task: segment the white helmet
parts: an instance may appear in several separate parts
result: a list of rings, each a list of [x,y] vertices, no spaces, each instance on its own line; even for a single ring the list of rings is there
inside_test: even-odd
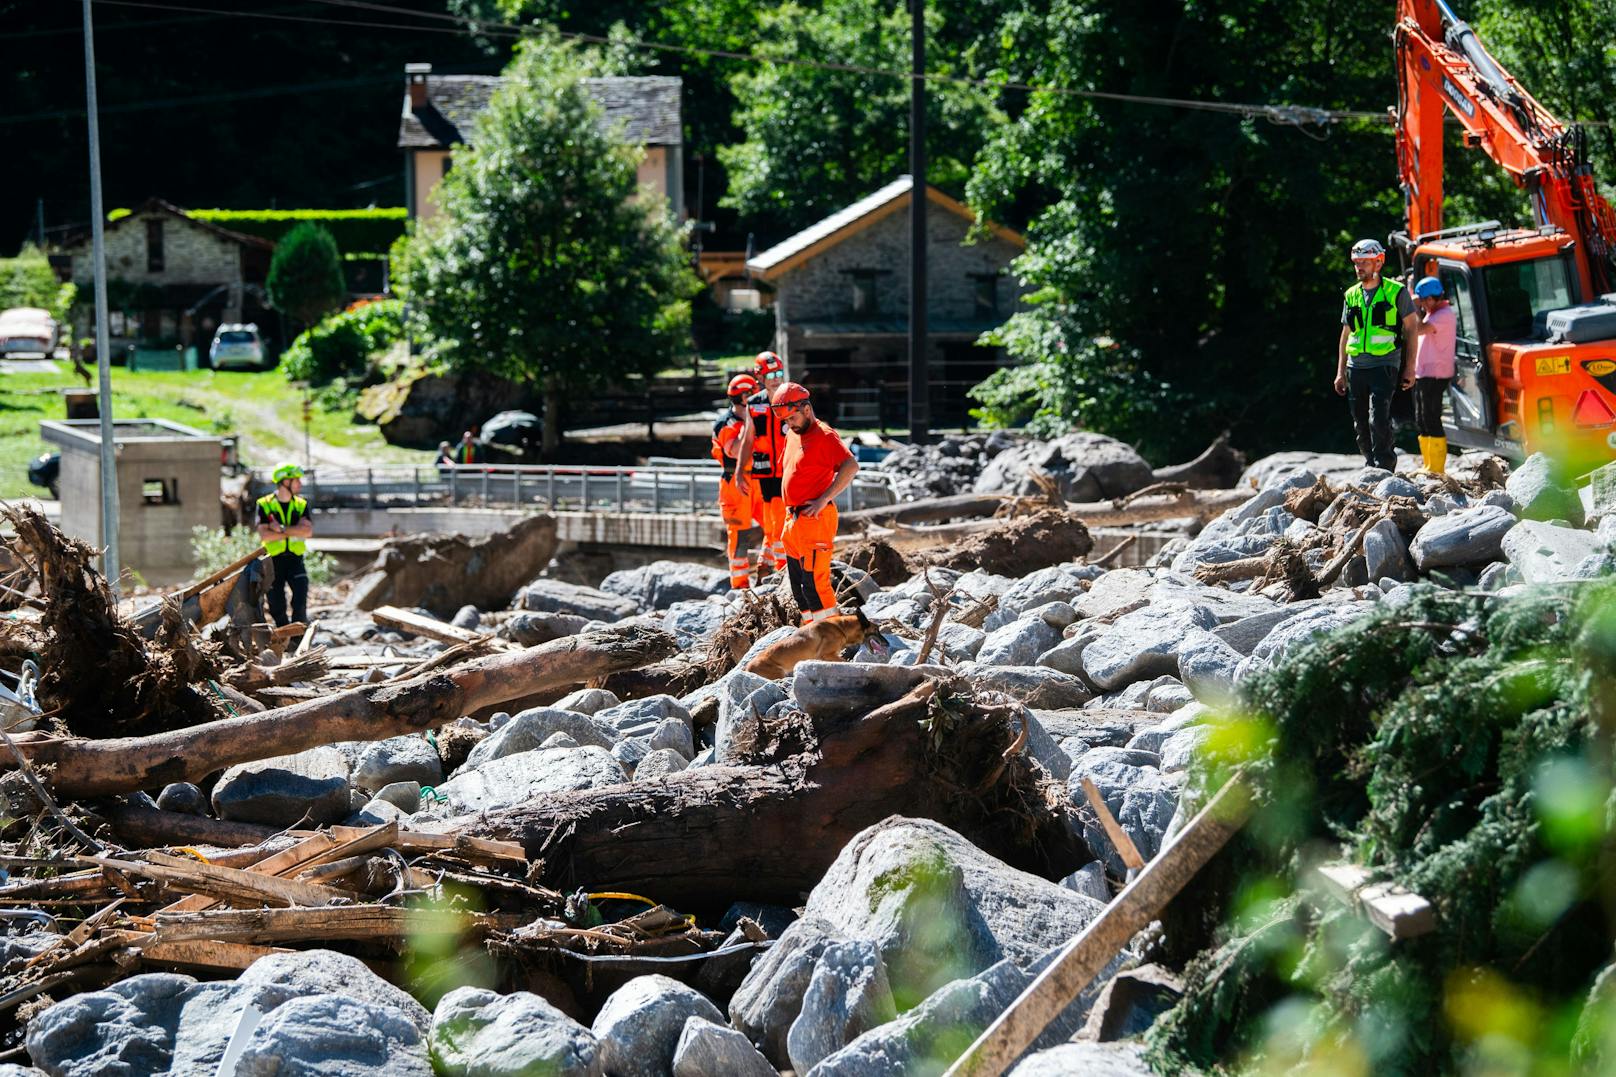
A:
[[[1381,243],[1373,239],[1363,239],[1354,243],[1349,256],[1353,259],[1385,257],[1386,252]]]

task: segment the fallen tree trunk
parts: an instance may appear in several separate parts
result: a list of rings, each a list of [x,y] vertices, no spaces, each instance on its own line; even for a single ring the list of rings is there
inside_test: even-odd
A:
[[[234,764],[288,754],[341,741],[383,739],[432,729],[464,714],[539,692],[579,685],[591,679],[656,661],[676,651],[674,638],[658,629],[632,628],[585,634],[515,653],[482,658],[406,680],[362,687],[284,707],[149,736],[103,740],[27,738],[27,733],[14,739],[33,765],[53,767],[48,783],[60,795],[77,797],[156,789],[175,781],[192,781]]]
[[[1005,501],[1013,499],[1013,495],[1001,493],[982,494],[968,493],[891,505],[852,510],[840,514],[839,520],[843,523],[861,526],[867,524],[885,525],[895,523],[914,524],[993,515]]]
[[[1234,487],[1245,467],[1245,456],[1230,446],[1227,432],[1219,435],[1202,453],[1192,460],[1181,464],[1154,469],[1153,476],[1155,482],[1179,482],[1196,489],[1224,489]]]
[[[1022,754],[1016,709],[974,706],[961,685],[927,681],[906,696],[858,718],[755,719],[743,739],[759,746],[738,765],[716,765],[680,772],[653,783],[636,783],[545,796],[479,817],[469,831],[520,842],[533,860],[543,859],[543,883],[567,892],[579,885],[641,893],[683,908],[701,908],[739,896],[795,905],[857,832],[893,814],[936,818],[990,852],[1016,866],[1059,878],[1091,857],[1069,822],[1065,792]],[[934,733],[921,728],[930,717]]]

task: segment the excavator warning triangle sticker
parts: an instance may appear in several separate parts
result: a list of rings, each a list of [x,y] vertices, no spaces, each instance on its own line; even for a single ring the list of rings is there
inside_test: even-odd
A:
[[[1573,414],[1573,423],[1579,426],[1590,427],[1605,425],[1616,421],[1616,414],[1593,389],[1584,389],[1575,406]]]

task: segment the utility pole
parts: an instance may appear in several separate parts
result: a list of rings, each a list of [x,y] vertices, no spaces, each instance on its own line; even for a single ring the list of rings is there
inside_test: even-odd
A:
[[[96,349],[99,379],[98,405],[100,438],[101,534],[104,545],[103,574],[116,598],[121,570],[118,543],[119,513],[110,374],[110,351],[108,339],[108,307],[104,237],[105,216],[102,190],[91,0],[83,0],[84,59],[86,84],[91,194]]]
[[[44,201],[42,196],[36,198],[36,221],[37,243],[40,250],[44,251],[46,244]]]
[[[912,186],[911,195],[911,271],[909,305],[909,421],[912,444],[925,444],[929,439],[929,365],[927,359],[927,241],[926,228],[927,194],[925,147],[925,83],[924,0],[910,0],[912,23],[912,58],[910,148]]]

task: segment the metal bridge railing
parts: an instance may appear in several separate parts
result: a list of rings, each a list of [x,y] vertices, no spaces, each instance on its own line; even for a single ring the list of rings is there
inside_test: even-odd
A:
[[[550,511],[635,512],[717,515],[718,465],[711,461],[661,459],[644,466],[503,465],[386,465],[366,468],[310,467],[304,477],[304,493],[315,509],[378,509],[455,506],[529,506]],[[868,465],[836,502],[842,510],[891,504],[896,500],[889,476]],[[269,469],[252,469],[255,497],[272,488]]]

